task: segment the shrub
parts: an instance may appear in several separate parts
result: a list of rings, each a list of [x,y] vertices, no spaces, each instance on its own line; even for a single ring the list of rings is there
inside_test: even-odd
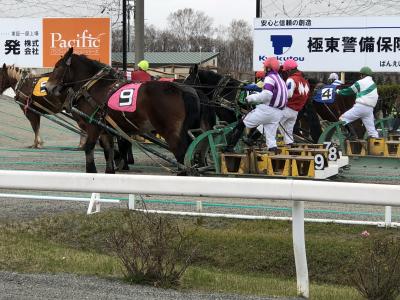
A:
[[[108,239],[108,244],[110,248],[120,259],[125,269],[125,276],[128,281],[134,283],[150,284],[155,286],[170,287],[177,286],[181,277],[191,262],[192,258],[196,252],[197,248],[193,241],[195,231],[184,230],[178,226],[176,222],[169,216],[162,216],[145,212],[132,212],[128,211],[123,214],[123,227],[114,231]]]
[[[395,300],[400,293],[400,238],[382,238],[374,239],[366,238],[366,249],[356,258],[355,273],[351,278],[356,288],[363,297],[372,300]]]

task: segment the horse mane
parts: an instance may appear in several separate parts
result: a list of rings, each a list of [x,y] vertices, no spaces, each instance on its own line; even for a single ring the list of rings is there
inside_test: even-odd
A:
[[[107,67],[109,67],[111,70],[110,74],[113,76],[117,76],[117,72],[112,68],[110,66],[100,62],[96,60],[91,59],[85,55],[83,54],[75,54],[74,52],[73,56],[77,58],[79,63],[79,64],[83,64],[88,65],[92,72],[95,73],[99,71],[100,71],[100,69]]]
[[[11,66],[7,66],[7,74],[10,79],[20,80],[22,76],[23,70],[19,68],[14,66],[15,65],[9,65]]]

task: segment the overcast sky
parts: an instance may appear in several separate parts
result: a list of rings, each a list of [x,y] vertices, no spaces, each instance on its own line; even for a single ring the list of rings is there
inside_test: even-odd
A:
[[[251,25],[253,24],[253,19],[256,13],[256,0],[145,0],[145,16],[146,22],[162,28],[166,27],[166,21],[169,14],[180,9],[191,8],[195,10],[202,11],[207,15],[213,18],[214,25],[228,25],[234,19],[242,19],[246,21]]]
[[[376,15],[400,15],[400,0],[292,0],[262,0],[262,16],[266,18],[293,17],[345,16]],[[82,17],[109,16],[113,17],[113,27],[121,27],[121,18],[116,18],[122,11],[121,6],[122,0],[35,0],[0,0],[0,14],[1,18],[10,17],[16,18],[23,17]],[[144,0],[145,6],[145,21],[147,25],[154,25],[161,29],[166,28],[168,14],[180,9],[191,8],[197,11],[202,11],[208,16],[213,18],[214,26],[228,25],[233,19],[242,19],[252,25],[256,9],[256,0]],[[132,6],[134,1],[130,0]]]
[[[144,0],[145,6],[145,21],[147,25],[153,24],[160,29],[166,28],[168,15],[180,9],[191,8],[197,11],[202,11],[208,16],[213,18],[214,26],[227,25],[234,19],[244,19],[252,26],[255,15],[256,0]],[[45,0],[0,0],[0,17],[67,17],[98,16],[114,16],[115,25],[119,26],[121,19],[115,19],[117,12],[121,13],[122,9],[121,6],[122,0],[55,0],[51,1]],[[133,0],[129,1],[133,5]]]

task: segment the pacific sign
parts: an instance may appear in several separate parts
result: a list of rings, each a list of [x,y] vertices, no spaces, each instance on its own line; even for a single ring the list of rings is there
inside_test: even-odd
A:
[[[111,49],[110,45],[111,39],[111,27],[109,18],[32,18],[28,19],[13,19],[11,23],[9,19],[0,19],[0,45],[5,48],[1,52],[1,61],[7,64],[14,64],[21,67],[53,67],[55,63],[70,47],[74,47],[74,53],[87,55],[90,58],[107,64],[111,64]]]

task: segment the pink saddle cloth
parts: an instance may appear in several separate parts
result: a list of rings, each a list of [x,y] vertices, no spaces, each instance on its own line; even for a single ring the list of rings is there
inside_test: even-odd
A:
[[[120,88],[115,92],[111,95],[108,101],[108,107],[114,110],[128,112],[133,112],[136,110],[136,106],[138,93],[141,83],[128,83]]]

